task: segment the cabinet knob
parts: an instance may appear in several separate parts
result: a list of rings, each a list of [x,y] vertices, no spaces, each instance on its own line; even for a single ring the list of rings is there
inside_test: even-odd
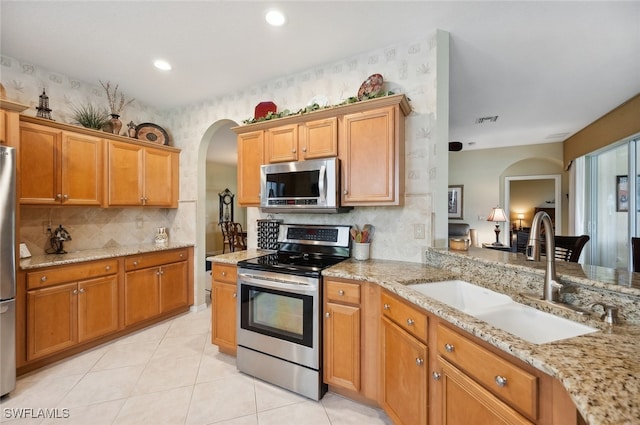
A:
[[[182,253],[180,253],[179,256],[181,258],[183,258],[184,254]]]
[[[109,265],[108,264],[105,268],[106,271],[110,271],[111,270],[111,266]]]
[[[43,275],[40,279],[41,282],[45,282],[47,281],[47,277]]]
[[[232,296],[233,298],[237,298],[237,294],[235,291]]]
[[[347,195],[348,194],[348,190],[346,188],[343,192],[344,195]]]
[[[305,152],[307,151],[307,148],[305,147],[303,147],[302,151]]]
[[[62,198],[62,194],[58,193],[58,195],[57,193],[55,197],[56,199],[60,199]]]
[[[412,326],[416,323],[415,322],[413,319],[409,318],[408,320],[407,318],[407,325]]]
[[[455,348],[452,344],[446,343],[445,343],[444,347],[447,352],[450,353],[454,352]]]
[[[85,288],[80,288],[78,292],[80,293],[84,293],[86,291]]]
[[[383,306],[384,310],[390,310],[391,308],[390,304],[386,303]]]
[[[133,266],[138,266],[138,261],[134,261],[133,264]]]
[[[226,271],[223,271],[221,274],[223,277],[227,275]]]
[[[294,149],[292,149],[292,153],[297,153],[297,151],[294,147]]]
[[[77,295],[78,294],[78,290],[76,289],[75,288],[72,292],[73,295]]]
[[[330,312],[326,312],[325,315],[326,318],[330,318]]]
[[[505,387],[507,384],[507,379],[508,378],[497,375],[495,378],[495,383],[496,383],[498,387]]]
[[[338,293],[340,296],[344,296],[345,293],[344,290],[339,290]]]
[[[64,194],[63,197],[64,200],[68,200],[69,197],[68,194]]]
[[[424,364],[424,360],[421,358],[416,358],[416,365],[418,366],[422,366]]]
[[[439,381],[441,378],[441,374],[437,372],[433,371],[435,372],[432,372],[432,377],[434,381]]]

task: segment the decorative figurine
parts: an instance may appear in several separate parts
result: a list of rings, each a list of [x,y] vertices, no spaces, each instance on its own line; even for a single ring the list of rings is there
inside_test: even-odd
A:
[[[43,93],[39,97],[39,106],[35,109],[37,109],[37,117],[43,118],[51,120],[51,111],[52,111],[49,107],[49,98],[46,94],[45,90],[43,88]]]
[[[136,138],[136,125],[132,122],[134,121],[129,121],[131,122],[127,124],[128,130],[128,136],[132,138]]]

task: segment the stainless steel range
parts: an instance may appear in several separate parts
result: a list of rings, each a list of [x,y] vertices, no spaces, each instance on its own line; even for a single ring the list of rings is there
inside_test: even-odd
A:
[[[327,390],[322,381],[322,269],[349,258],[349,226],[333,226],[281,224],[277,253],[238,262],[238,299],[237,366],[240,371],[280,386],[315,400],[319,400]]]

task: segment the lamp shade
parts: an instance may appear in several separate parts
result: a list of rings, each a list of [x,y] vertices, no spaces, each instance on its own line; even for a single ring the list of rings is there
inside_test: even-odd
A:
[[[488,218],[487,217],[487,221],[496,222],[506,222],[507,220],[506,215],[503,209],[499,207],[494,207],[496,208],[493,208]]]

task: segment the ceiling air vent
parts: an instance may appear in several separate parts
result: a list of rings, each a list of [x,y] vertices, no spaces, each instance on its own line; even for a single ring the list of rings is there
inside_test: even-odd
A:
[[[496,116],[490,116],[477,118],[475,121],[476,124],[480,124],[496,122],[498,118],[497,114]]]

